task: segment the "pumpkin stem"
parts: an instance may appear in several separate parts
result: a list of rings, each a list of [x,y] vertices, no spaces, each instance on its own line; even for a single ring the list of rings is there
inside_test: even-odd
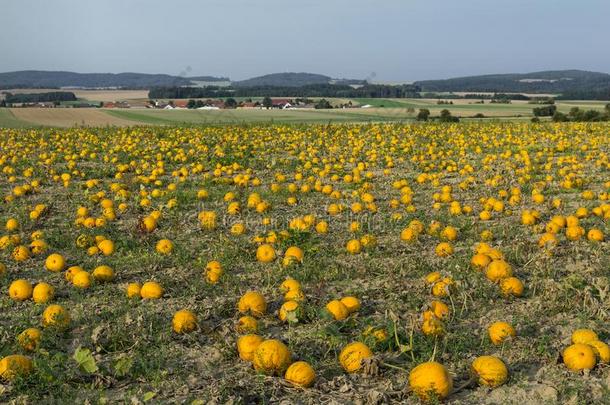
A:
[[[386,367],[402,371],[407,372],[409,372],[410,371],[406,369],[402,367],[401,367],[388,363],[381,361],[380,364],[381,365],[385,367]]]
[[[455,388],[454,387],[453,393],[457,393],[467,388],[477,381],[477,377],[475,376],[471,376],[468,380],[459,386]]]

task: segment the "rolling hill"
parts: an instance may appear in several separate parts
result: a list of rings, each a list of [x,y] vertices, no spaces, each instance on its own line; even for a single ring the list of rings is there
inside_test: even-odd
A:
[[[38,71],[31,70],[0,73],[0,89],[17,88],[51,88],[72,87],[95,88],[140,88],[184,86],[191,85],[191,80],[223,81],[228,79],[211,77],[189,78],[160,74],[126,73],[80,73],[60,71]]]
[[[559,71],[547,71],[519,74],[501,74],[461,77],[442,80],[429,80],[414,82],[425,92],[511,92],[534,93],[559,93],[593,91],[603,88],[610,88],[610,75],[605,73],[593,72],[578,70],[561,70]]]
[[[319,74],[286,72],[288,73],[278,73],[270,74],[239,81],[232,82],[232,85],[236,87],[250,87],[267,86],[290,87],[298,87],[306,85],[319,84],[326,84],[332,81],[331,77]]]

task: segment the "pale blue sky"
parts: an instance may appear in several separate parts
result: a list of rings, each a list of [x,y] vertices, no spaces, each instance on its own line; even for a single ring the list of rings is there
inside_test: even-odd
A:
[[[282,0],[2,0],[0,4],[0,71],[31,69],[88,72],[135,72],[200,75],[226,75],[236,80],[272,72],[299,71],[327,74],[334,77],[367,78],[383,81],[405,81],[490,73],[526,72],[541,70],[570,68],[610,72],[610,1],[598,0]]]

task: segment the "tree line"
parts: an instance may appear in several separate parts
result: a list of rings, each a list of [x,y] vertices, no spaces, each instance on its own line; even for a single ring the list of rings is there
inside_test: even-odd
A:
[[[369,84],[356,88],[346,85],[324,84],[313,84],[296,87],[280,86],[230,87],[222,87],[210,86],[201,88],[191,87],[160,87],[152,88],[149,92],[149,99],[186,99],[209,98],[244,97],[319,97],[346,98],[420,98],[419,87],[411,85],[377,85]]]
[[[77,99],[73,92],[68,92],[60,91],[58,92],[32,93],[27,93],[13,94],[9,92],[5,92],[5,100],[6,104],[25,103],[53,102],[70,101],[76,101]]]

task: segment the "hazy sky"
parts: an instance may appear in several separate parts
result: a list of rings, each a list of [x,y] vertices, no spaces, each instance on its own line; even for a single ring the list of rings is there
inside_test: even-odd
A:
[[[321,73],[335,77],[370,78],[381,81],[405,81],[487,73],[502,73],[571,68],[610,72],[610,0],[254,0],[0,0],[0,71],[26,70],[65,70],[81,72],[136,72],[199,75],[225,75],[237,80],[267,73],[291,71]]]

